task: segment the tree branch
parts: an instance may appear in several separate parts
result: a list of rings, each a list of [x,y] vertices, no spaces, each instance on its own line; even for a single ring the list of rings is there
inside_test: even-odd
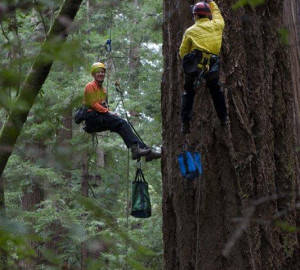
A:
[[[5,167],[9,158],[12,153],[15,144],[19,136],[23,126],[27,119],[28,114],[37,96],[49,73],[54,61],[54,55],[50,51],[55,45],[55,49],[60,50],[69,33],[70,25],[74,18],[81,4],[82,0],[65,0],[61,7],[60,11],[48,33],[48,35],[39,52],[27,77],[18,97],[17,98],[15,104],[10,111],[7,119],[0,132],[0,146],[1,150],[0,155],[0,178],[2,175]]]
[[[35,0],[34,3],[35,7],[36,5],[36,9],[41,19],[42,23],[45,33],[46,36],[47,34],[47,29],[45,21],[42,13],[39,7],[37,2]]]

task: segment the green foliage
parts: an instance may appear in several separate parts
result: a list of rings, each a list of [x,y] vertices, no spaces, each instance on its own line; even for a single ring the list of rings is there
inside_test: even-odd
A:
[[[297,227],[290,224],[286,222],[282,221],[276,221],[276,226],[277,226],[283,230],[284,231],[288,233],[293,233],[298,231],[299,229]]]
[[[285,28],[282,28],[278,30],[279,35],[279,39],[282,44],[287,45],[289,44],[289,30]]]
[[[253,7],[255,7],[265,3],[265,0],[239,0],[234,4],[232,6],[233,9],[237,9],[247,5],[249,5]]]
[[[47,56],[56,59],[47,80],[30,113],[4,173],[6,187],[5,194],[9,224],[19,224],[24,230],[20,233],[7,232],[7,240],[0,240],[8,256],[8,262],[12,270],[24,259],[33,264],[32,269],[60,269],[63,263],[67,263],[75,269],[80,269],[82,246],[86,245],[88,250],[87,269],[120,269],[127,265],[129,269],[162,269],[161,202],[161,186],[160,161],[154,161],[149,164],[142,162],[143,171],[148,182],[152,205],[152,217],[144,220],[127,217],[128,209],[127,200],[130,200],[130,182],[134,180],[135,166],[121,138],[116,133],[104,132],[98,135],[98,146],[105,154],[105,167],[97,166],[98,157],[90,135],[83,132],[82,126],[72,125],[72,137],[67,136],[69,130],[68,119],[72,121],[74,111],[82,102],[84,85],[92,79],[89,72],[92,63],[100,60],[105,62],[108,68],[105,86],[108,90],[110,106],[124,117],[128,114],[137,131],[149,146],[161,147],[160,83],[162,72],[162,38],[161,34],[162,12],[162,0],[149,1],[139,0],[137,6],[133,5],[134,1],[89,1],[89,10],[86,0],[82,5],[75,22],[72,34],[61,50],[56,50],[59,40],[48,45]],[[45,29],[49,29],[61,1],[47,1],[39,0],[33,10],[30,0],[27,8],[17,8],[16,13],[4,17],[0,39],[0,55],[3,60],[0,65],[0,118],[4,121],[6,113],[15,103],[15,99],[35,56],[40,48]],[[88,198],[81,198],[82,190],[83,165],[88,165],[89,175]],[[115,91],[114,80],[119,80],[123,89],[125,108],[121,105],[120,94]],[[112,40],[112,53],[106,53],[104,46],[111,34]]]
[[[10,269],[15,269],[15,262],[22,260],[27,259],[35,258],[36,256],[33,248],[31,248],[29,244],[29,240],[36,240],[36,237],[29,234],[28,233],[26,228],[23,224],[15,222],[8,223],[6,224],[4,220],[1,220],[0,239],[1,252],[1,256],[6,255],[7,259],[7,264]]]

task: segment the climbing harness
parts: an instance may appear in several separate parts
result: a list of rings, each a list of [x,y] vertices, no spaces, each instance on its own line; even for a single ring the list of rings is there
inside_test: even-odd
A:
[[[133,217],[140,218],[149,218],[151,215],[151,205],[150,196],[148,190],[148,184],[145,179],[143,173],[141,169],[141,164],[142,163],[138,162],[135,178],[133,182],[132,183],[132,202],[131,213],[130,213]]]
[[[196,79],[194,83],[195,90],[200,88],[202,84],[204,79],[209,80],[210,80],[219,76],[219,69],[220,63],[219,58],[218,56],[208,52],[204,51],[200,51],[200,55],[201,55],[200,59],[197,65],[198,69],[198,71]]]
[[[212,54],[207,52],[201,51],[196,49],[191,52],[183,57],[183,69],[185,74],[191,76],[195,76],[196,78],[194,85],[195,89],[198,89],[202,84],[205,77],[209,70],[210,60],[212,56]]]
[[[178,161],[181,174],[183,177],[189,180],[192,180],[199,177],[199,175],[202,175],[202,169],[201,154],[192,150],[187,140],[185,140],[182,151],[183,152],[178,155]]]
[[[208,70],[207,66],[208,64],[208,60],[209,60],[208,58],[204,58],[203,61],[203,65],[202,63],[203,67],[199,70],[201,71],[199,72],[195,81],[194,84],[195,89],[199,89],[201,86],[206,75]]]

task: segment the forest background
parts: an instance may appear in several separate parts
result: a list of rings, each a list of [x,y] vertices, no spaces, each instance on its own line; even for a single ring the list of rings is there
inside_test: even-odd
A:
[[[226,23],[223,35],[221,76],[230,117],[230,125],[225,130],[219,125],[208,93],[202,86],[201,95],[196,95],[192,133],[188,138],[202,154],[204,173],[200,181],[185,182],[180,175],[176,158],[184,142],[179,123],[181,91],[177,91],[183,82],[183,74],[178,49],[185,29],[192,24],[190,7],[195,1],[189,0],[141,1],[85,1],[81,0],[25,1],[3,1],[0,5],[0,44],[1,48],[0,93],[1,118],[0,146],[0,202],[1,216],[0,239],[0,269],[214,269],[299,269],[299,141],[300,135],[299,90],[299,0],[283,1],[240,0],[218,1]],[[84,133],[81,126],[72,125],[74,110],[81,104],[84,85],[93,78],[89,74],[91,63],[101,60],[108,66],[106,86],[111,107],[124,117],[126,112],[130,115],[131,121],[147,144],[163,149],[161,168],[158,161],[141,164],[150,187],[153,215],[148,220],[136,220],[128,216],[130,205],[130,183],[133,179],[136,166],[119,137],[108,132],[99,134],[96,138]],[[123,91],[126,111],[114,87],[115,80],[120,81]],[[105,42],[112,38],[112,52],[105,51]]]
[[[91,135],[84,133],[82,125],[78,126],[73,123],[74,110],[81,104],[85,84],[92,80],[90,69],[92,62],[103,61],[107,67],[107,78],[104,84],[107,89],[110,108],[125,117],[125,112],[120,97],[114,86],[116,80],[120,81],[126,110],[135,128],[146,143],[154,147],[161,147],[160,87],[162,71],[162,0],[152,1],[133,0],[129,1],[83,1],[77,14],[68,38],[61,50],[49,46],[49,54],[55,55],[55,61],[45,83],[36,99],[3,174],[5,200],[0,237],[3,269],[59,269],[64,266],[73,269],[144,269],[162,269],[161,196],[161,177],[159,161],[141,164],[146,178],[150,185],[152,208],[152,218],[145,220],[128,217],[130,209],[130,183],[134,177],[136,163],[131,161],[125,145],[116,133],[105,132],[97,135],[97,140],[93,140]],[[45,1],[8,1],[0,5],[1,13],[1,33],[0,38],[1,50],[0,95],[1,113],[0,127],[4,124],[8,112],[14,107],[16,99],[42,43],[62,4],[59,0]],[[107,39],[112,39],[112,51],[107,53],[105,46]],[[88,198],[82,201],[81,196]]]

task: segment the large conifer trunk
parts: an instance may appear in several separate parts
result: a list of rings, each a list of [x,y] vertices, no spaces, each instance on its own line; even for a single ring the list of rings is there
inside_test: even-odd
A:
[[[194,1],[164,0],[164,23],[163,27],[164,41],[163,53],[165,62],[162,86],[162,108],[164,152],[162,161],[163,183],[163,234],[165,254],[165,269],[289,269],[297,269],[297,254],[299,247],[296,233],[283,230],[288,226],[295,227],[297,221],[295,207],[297,193],[296,188],[297,167],[295,149],[294,101],[289,56],[289,47],[280,43],[278,29],[283,28],[283,1],[269,1],[265,4],[256,8],[246,7],[233,11],[230,6],[236,1],[217,1],[226,22],[221,56],[222,60],[222,69],[221,76],[227,98],[230,120],[229,128],[221,128],[208,90],[203,88],[196,94],[192,133],[187,138],[203,155],[204,174],[199,181],[189,182],[180,176],[176,158],[180,151],[185,137],[180,134],[180,104],[183,82],[181,63],[178,52],[184,30],[192,23],[189,7]]]
[[[296,181],[297,179],[297,198],[298,203],[300,200],[300,170],[299,166],[300,162],[300,0],[293,0],[284,2],[284,18],[287,25],[287,30],[289,31],[290,53],[291,64],[292,80],[292,85],[293,85],[295,117],[294,117],[296,145],[297,157],[297,165],[298,171]],[[298,211],[297,226],[299,229],[300,225],[300,211]],[[300,242],[300,234],[298,234],[298,242]]]

